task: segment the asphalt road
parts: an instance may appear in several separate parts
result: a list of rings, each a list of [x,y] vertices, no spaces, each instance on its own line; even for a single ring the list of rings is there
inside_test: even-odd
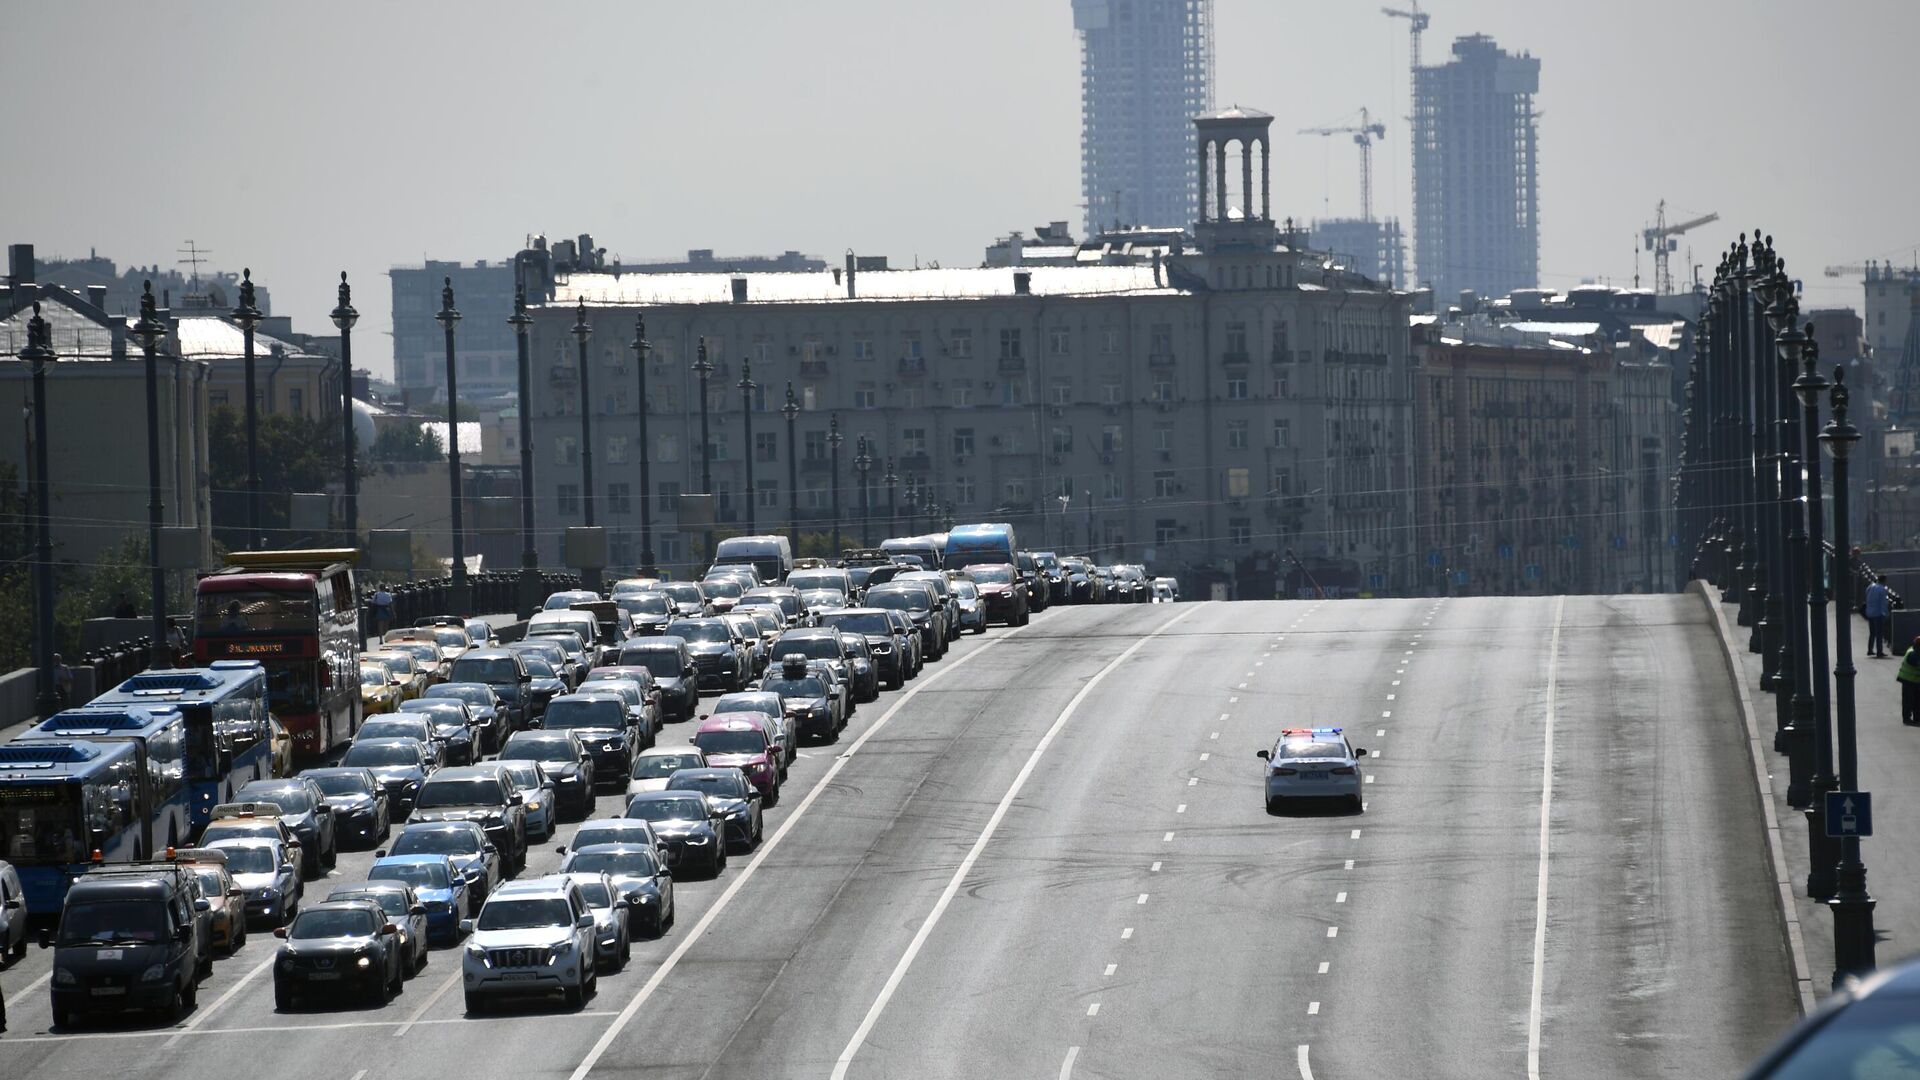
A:
[[[838,746],[805,748],[755,858],[736,858],[720,880],[678,882],[679,924],[661,941],[635,944],[633,962],[577,1014],[551,1004],[464,1018],[457,951],[445,949],[391,1006],[275,1013],[270,998],[271,937],[256,935],[201,988],[199,1009],[174,1028],[139,1020],[74,1033],[50,1030],[43,950],[0,975],[13,1027],[0,1041],[0,1076],[413,1078],[583,1075],[658,1078],[1714,1076],[1734,1073],[1794,1018],[1792,980],[1768,884],[1758,811],[1716,644],[1697,599],[1658,596],[1195,604],[1053,609],[1022,629],[968,639],[908,687],[862,707]],[[1371,750],[1367,811],[1264,812],[1257,751],[1284,725],[1342,725]],[[356,880],[371,855],[343,854],[333,879]],[[551,844],[534,855],[531,874],[558,865]]]

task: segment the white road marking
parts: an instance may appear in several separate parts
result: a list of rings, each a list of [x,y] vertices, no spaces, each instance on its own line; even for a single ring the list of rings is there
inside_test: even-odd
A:
[[[1383,710],[1381,714],[1382,718],[1391,718],[1392,714],[1392,710]]]
[[[1229,701],[1231,703],[1237,703],[1240,699],[1236,696],[1230,696]]]
[[[1242,682],[1236,687],[1239,689],[1244,689],[1248,686],[1246,682]]]
[[[1345,903],[1348,895],[1346,892],[1337,892],[1335,900],[1336,905]]]
[[[1230,714],[1226,712],[1222,712],[1219,716],[1218,721],[1223,723],[1228,720]]]
[[[1377,729],[1376,736],[1378,738],[1382,738],[1386,736],[1386,729],[1382,728]]]
[[[1320,1008],[1320,1003],[1317,1001],[1313,1001],[1309,1003],[1308,1010],[1308,1015],[1317,1015]]]
[[[1217,740],[1220,734],[1217,730],[1208,735],[1210,740]]]
[[[368,1070],[366,1069],[360,1069],[349,1080],[363,1080],[367,1074]]]
[[[1391,686],[1397,686],[1401,685],[1402,680],[1396,679],[1391,682]]]
[[[1080,1051],[1080,1046],[1070,1046],[1061,1065],[1058,1075],[1058,1080],[1070,1080],[1074,1064]]]
[[[1147,903],[1149,898],[1149,893],[1140,893],[1136,901],[1137,905],[1143,905]]]
[[[1184,814],[1187,808],[1187,804],[1178,804],[1176,811],[1177,814]]]
[[[1297,1048],[1297,1064],[1301,1080],[1315,1080],[1309,1064],[1309,1046],[1301,1043]]]
[[[219,1035],[275,1033],[290,1031],[324,1031],[394,1027],[409,1022],[398,1020],[352,1021],[316,1024],[285,1024],[226,1028],[210,1027],[197,1029],[191,1034],[202,1037]],[[89,1032],[20,1037],[9,1036],[6,1043],[50,1043],[101,1040],[155,1038],[181,1034],[171,1027],[141,1030]],[[508,1020],[561,1018],[570,1019],[605,1019],[617,1015],[606,1011],[583,1011],[575,1013],[539,1013],[503,1018]],[[463,1017],[416,1020],[414,1026],[431,1026],[476,1023],[499,1022],[503,1017],[493,1017],[486,1021],[478,1021]]]
[[[843,753],[838,755],[819,780],[771,836],[765,838],[752,859],[657,968],[570,1074],[570,1080],[584,1080],[640,1009],[726,909],[729,904],[823,792],[828,791],[839,771],[920,691],[960,669],[979,656],[1024,632],[1026,626],[1009,630],[959,658],[943,663],[942,669],[919,681],[902,695]]]
[[[1113,963],[1110,963],[1105,966],[1103,977],[1111,977],[1117,971],[1117,964]]]
[[[1133,935],[1134,931],[1132,927],[1123,928],[1121,935],[1122,940],[1130,939]]]
[[[1255,666],[1257,667],[1264,666],[1264,659],[1260,660],[1257,660]]]
[[[1085,700],[1109,673],[1126,663],[1135,653],[1203,606],[1197,604],[1156,627],[1100,668],[1078,691],[1057,716],[1021,768],[901,956],[864,1017],[837,1060],[830,1075],[833,1080],[843,1080],[853,1060],[929,937],[995,833],[1042,757]],[[831,772],[809,791],[809,799],[830,787]],[[584,1063],[571,1080],[582,1080],[589,1065]],[[613,1032],[603,1037],[603,1044],[610,1044]],[[981,654],[984,648],[969,654],[964,660]],[[763,860],[758,855],[749,871]],[[794,821],[790,816],[782,831]],[[709,919],[719,908],[708,911]]]
[[[1093,1017],[1097,1016],[1100,1008],[1100,1003],[1096,1002],[1089,1005],[1086,1016]]]
[[[275,961],[275,956],[271,953],[263,962],[248,971],[218,998],[204,1009],[196,1008],[193,1016],[164,1044],[162,1048],[172,1047],[230,1000],[257,975],[271,967]]]
[[[1392,701],[1397,699],[1397,694],[1393,693],[1386,694],[1386,700]]]
[[[1404,651],[1403,656],[1410,656],[1414,654],[1411,649]]]
[[[1156,873],[1160,872],[1162,865],[1162,861],[1154,861],[1150,867],[1150,872]]]
[[[1352,839],[1357,839],[1361,838],[1362,830],[1358,829],[1352,829],[1350,837]]]
[[[40,987],[50,980],[52,972],[50,968],[46,973],[30,982],[11,997],[7,998],[5,1002],[7,1006],[13,1007],[17,1006]]]
[[[1345,870],[1353,870],[1355,866],[1355,860],[1350,859],[1345,860],[1344,867]]]
[[[1529,1080],[1539,1080],[1543,1013],[1544,969],[1549,881],[1551,806],[1553,787],[1553,758],[1557,697],[1557,669],[1565,599],[1564,595],[1557,600],[1549,651],[1543,747],[1542,780],[1539,827],[1536,911],[1532,959],[1532,973],[1528,1035],[1527,1066]]]
[[[1375,778],[1371,773],[1364,776],[1364,782],[1370,784],[1374,782]]]
[[[1163,843],[1170,842],[1174,839],[1175,833],[1170,830],[1163,835]]]
[[[1337,937],[1338,931],[1338,926],[1328,926],[1326,937],[1333,938]]]
[[[1197,777],[1190,777],[1188,781],[1188,786],[1197,786]]]
[[[1200,761],[1205,762],[1210,759],[1210,753],[1202,753],[1200,756]]]
[[[1370,756],[1377,759],[1384,756],[1384,751],[1382,750],[1375,749],[1368,752]]]
[[[1318,974],[1327,974],[1330,969],[1330,962],[1323,961],[1319,963],[1317,971]]]
[[[455,969],[448,977],[411,1015],[406,1022],[394,1031],[394,1037],[401,1037],[408,1033],[444,995],[450,991],[461,978],[461,970]]]
[[[1406,670],[1404,667],[1396,670],[1396,674],[1404,675]]]

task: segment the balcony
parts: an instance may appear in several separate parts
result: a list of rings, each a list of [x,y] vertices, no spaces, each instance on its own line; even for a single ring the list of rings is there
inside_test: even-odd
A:
[[[1250,353],[1244,351],[1228,351],[1222,353],[1222,363],[1227,366],[1246,367],[1250,362]]]
[[[1171,352],[1155,352],[1148,355],[1148,364],[1150,368],[1173,368],[1176,364],[1176,357]]]
[[[898,361],[898,374],[903,377],[917,377],[924,376],[927,371],[926,357],[901,357]]]
[[[798,364],[799,374],[803,377],[813,377],[817,378],[829,376],[829,368],[826,360],[818,358],[802,359]]]
[[[931,457],[925,451],[904,453],[898,459],[898,466],[901,471],[923,473],[929,471],[931,467]]]
[[[1028,369],[1024,356],[1017,355],[1003,356],[998,358],[997,369],[1001,374],[1018,374],[1023,373]]]

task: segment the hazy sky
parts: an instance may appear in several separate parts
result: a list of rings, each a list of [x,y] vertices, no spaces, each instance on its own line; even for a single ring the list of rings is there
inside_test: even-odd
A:
[[[170,262],[188,237],[215,252],[216,267],[250,266],[297,328],[324,332],[338,270],[352,272],[363,333],[388,330],[388,266],[426,258],[503,259],[532,231],[559,237],[585,231],[629,263],[706,246],[725,253],[856,251],[973,266],[992,236],[1061,217],[1079,227],[1078,54],[1068,0],[826,0],[665,3],[399,2],[118,4],[14,2],[0,62],[0,87],[17,117],[5,162],[0,237],[35,243],[43,257],[99,251],[122,264]],[[1687,238],[1704,264],[1742,228],[1769,229],[1818,304],[1859,304],[1857,284],[1819,275],[1826,264],[1913,257],[1920,240],[1909,62],[1920,24],[1916,0],[1535,0],[1433,0],[1424,58],[1443,60],[1455,35],[1480,32],[1541,58],[1542,285],[1563,287],[1593,276],[1630,284],[1639,234],[1662,197],[1683,211],[1718,210],[1724,220]],[[1351,143],[1292,132],[1337,123],[1365,104],[1390,127],[1376,155],[1376,213],[1408,215],[1406,26],[1363,0],[1215,0],[1217,98],[1275,114],[1275,216],[1355,213],[1358,167]],[[388,372],[390,348],[363,340],[355,361]]]

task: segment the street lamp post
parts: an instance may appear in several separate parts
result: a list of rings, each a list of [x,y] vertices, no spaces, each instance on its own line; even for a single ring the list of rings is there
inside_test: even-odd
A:
[[[893,458],[889,455],[885,461],[885,469],[882,480],[888,491],[889,531],[890,537],[897,528],[897,486],[899,478],[895,471]]]
[[[1790,323],[1780,339],[1782,357],[1804,362],[1792,388],[1801,405],[1804,451],[1807,456],[1805,518],[1808,530],[1795,553],[1805,563],[1810,651],[1807,656],[1813,695],[1805,716],[1795,715],[1796,752],[1809,759],[1802,768],[1808,775],[1802,804],[1807,812],[1810,864],[1806,887],[1809,898],[1826,899],[1835,893],[1838,853],[1826,832],[1824,796],[1835,787],[1833,778],[1828,640],[1828,599],[1825,589],[1824,512],[1819,454],[1818,405],[1829,384],[1818,373],[1818,349],[1810,333],[1802,334]],[[1789,321],[1798,310],[1795,305],[1785,312]]]
[[[838,455],[843,441],[836,414],[830,417],[829,433],[827,437],[830,465],[830,499],[832,519],[832,543],[830,557],[838,557],[842,550],[840,499],[838,480]]]
[[[468,608],[468,583],[464,552],[462,485],[458,430],[458,411],[455,328],[462,315],[455,308],[450,276],[443,279],[442,308],[434,318],[443,326],[447,389],[447,435],[451,507],[451,580],[449,601],[456,615],[472,614]]]
[[[790,380],[786,386],[786,398],[781,410],[788,426],[787,451],[789,469],[789,541],[792,549],[797,555],[801,547],[798,513],[798,457],[796,449],[796,424],[800,410],[794,391],[793,385]]]
[[[699,382],[701,464],[702,492],[711,500],[713,492],[711,477],[711,464],[712,458],[709,429],[709,402],[708,381],[715,367],[709,359],[705,339],[702,335],[697,342],[696,359],[692,366]],[[710,518],[706,530],[706,551],[710,558],[714,545],[714,529]]]
[[[1875,938],[1872,916],[1875,902],[1866,889],[1866,873],[1857,836],[1841,837],[1836,894],[1828,902],[1834,916],[1835,970],[1832,984],[1837,990],[1845,977],[1873,970]],[[1836,367],[1829,397],[1831,418],[1821,438],[1834,458],[1834,556],[1832,566],[1834,593],[1850,602],[1853,595],[1849,520],[1849,456],[1862,435],[1847,418],[1849,393],[1843,367]],[[1839,791],[1854,792],[1858,784],[1853,661],[1851,649],[1851,613],[1836,621],[1836,662],[1835,675]]]
[[[644,314],[636,315],[635,336],[629,347],[635,351],[638,388],[638,428],[641,499],[640,508],[641,536],[641,558],[640,575],[647,577],[658,576],[653,545],[651,516],[652,504],[652,491],[650,479],[650,449],[648,429],[649,399],[647,389],[647,361],[651,346],[646,337]]]
[[[167,659],[168,639],[166,620],[166,577],[159,550],[164,507],[162,499],[157,348],[166,331],[166,325],[159,319],[150,281],[144,281],[140,315],[128,332],[141,343],[145,364],[149,495],[148,518],[148,537],[151,584],[152,627],[150,633],[149,668],[170,667]]]
[[[522,543],[517,609],[522,618],[530,617],[540,603],[539,559],[535,537],[534,469],[531,415],[531,369],[529,331],[533,320],[526,312],[524,281],[516,280],[514,311],[508,320],[515,334],[517,350],[519,401],[518,413],[520,466],[520,499]]]
[[[255,330],[262,316],[255,304],[255,288],[250,278],[250,268],[245,268],[239,292],[239,303],[232,313],[233,321],[242,329],[243,341],[245,409],[244,413],[247,471],[248,550],[258,549],[261,545],[260,477],[258,455],[258,408],[256,382]]]
[[[357,310],[352,305],[346,271],[341,271],[337,295],[337,303],[331,314],[332,321],[341,334],[341,393],[344,466],[344,524],[350,546],[357,545],[358,523],[358,488],[354,418],[355,420],[351,352],[351,332],[358,318]]]
[[[582,505],[585,525],[590,528],[595,527],[595,486],[593,476],[593,443],[591,417],[592,403],[588,345],[592,332],[582,299],[578,303],[575,323],[571,329],[577,343],[577,369],[580,389],[579,404],[581,436],[580,457],[582,472]],[[597,591],[600,587],[600,570],[596,568],[581,568],[582,587]]]
[[[32,476],[35,547],[33,568],[35,609],[34,630],[35,661],[38,672],[36,691],[36,712],[39,717],[51,717],[60,707],[54,660],[53,560],[50,523],[51,516],[48,468],[46,373],[56,358],[51,342],[51,329],[40,314],[40,305],[36,300],[27,329],[27,343],[18,355],[31,372],[33,448]]]
[[[872,491],[869,481],[869,473],[874,464],[865,434],[856,439],[856,451],[853,466],[858,477],[862,506],[860,524],[861,543],[863,547],[871,548]]]
[[[753,427],[753,392],[756,386],[750,376],[750,358],[742,358],[742,376],[736,385],[741,392],[744,426],[746,530],[750,534],[757,532],[757,493],[755,475],[755,451]]]

